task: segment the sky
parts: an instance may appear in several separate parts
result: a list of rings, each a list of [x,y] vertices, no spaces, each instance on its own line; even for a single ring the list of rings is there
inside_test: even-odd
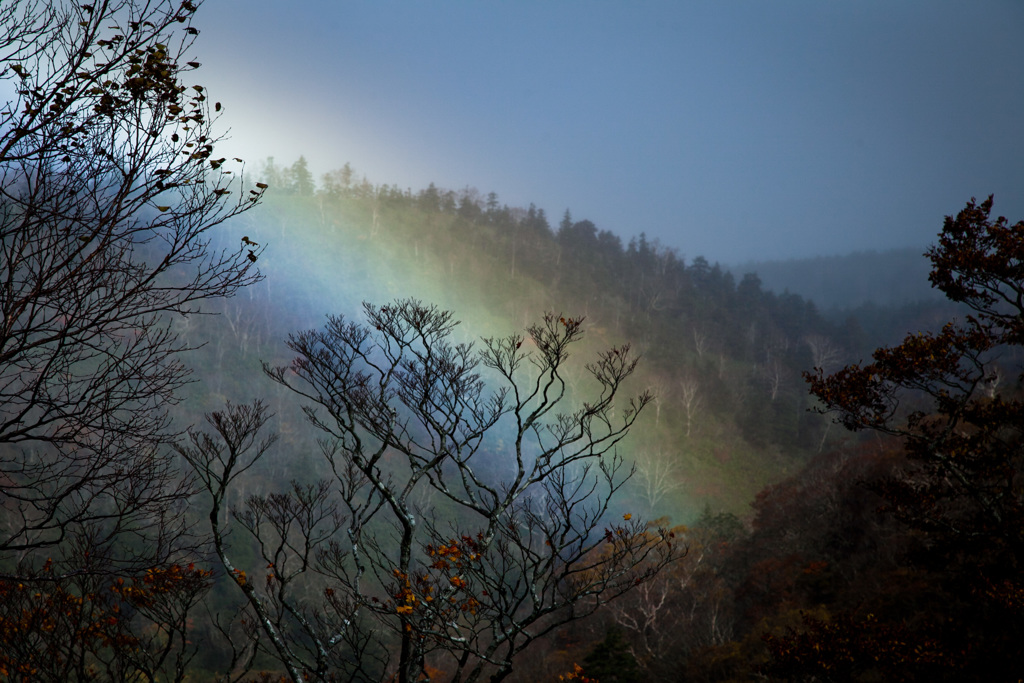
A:
[[[971,197],[995,196],[995,212],[1024,220],[1024,3],[1017,0],[803,0],[611,1],[595,0],[356,0],[205,0],[194,21],[202,32],[193,50],[204,66],[194,76],[223,104],[231,138],[217,150],[257,162],[271,156],[286,166],[303,154],[316,174],[350,164],[373,183],[421,190],[432,182],[444,189],[476,188],[515,208],[537,204],[555,226],[566,210],[628,240],[642,232],[689,259],[699,255],[728,264],[931,244],[946,215],[958,211]]]

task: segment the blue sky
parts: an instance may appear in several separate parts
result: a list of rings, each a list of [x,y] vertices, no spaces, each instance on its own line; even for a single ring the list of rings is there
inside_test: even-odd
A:
[[[223,121],[233,132],[223,151],[257,161],[271,155],[284,164],[304,154],[317,174],[349,162],[372,181],[419,189],[431,182],[449,190],[473,186],[512,206],[538,205],[557,223],[565,209],[627,239],[642,232],[690,258],[698,255],[729,263],[902,246],[926,246],[939,231],[943,215],[956,212],[972,196],[996,195],[996,210],[1016,221],[1024,216],[1024,3],[1014,0],[943,1],[939,0],[729,0],[645,2],[561,1],[426,1],[206,0],[195,19],[202,33],[194,51],[205,66],[196,75],[227,108]]]

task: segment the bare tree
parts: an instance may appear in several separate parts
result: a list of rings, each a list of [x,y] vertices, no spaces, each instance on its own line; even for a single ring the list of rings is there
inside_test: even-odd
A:
[[[655,426],[660,425],[660,415],[663,404],[668,399],[671,392],[671,388],[670,380],[664,376],[656,376],[649,381],[648,390],[652,397],[655,411]]]
[[[680,399],[686,418],[686,430],[685,434],[688,439],[691,434],[693,421],[702,406],[703,400],[700,394],[700,385],[698,379],[690,373],[679,379],[680,393]]]
[[[773,402],[777,399],[781,391],[785,377],[786,371],[785,367],[778,357],[772,356],[763,365],[758,368],[759,373],[765,382],[768,388],[770,397]]]
[[[683,487],[684,482],[680,480],[682,468],[678,458],[667,457],[664,453],[660,452],[643,451],[635,456],[636,480],[642,494],[648,504],[650,510],[654,510],[662,498],[669,493]]]
[[[703,359],[704,354],[709,351],[712,344],[711,336],[705,325],[692,327],[692,332],[694,343],[694,348],[698,355],[698,359]]]
[[[292,335],[288,346],[299,355],[289,368],[265,368],[271,378],[305,398],[308,421],[325,435],[320,444],[331,473],[331,482],[293,485],[290,491],[250,497],[235,515],[237,525],[249,533],[261,556],[259,578],[238,565],[218,541],[222,562],[246,596],[267,640],[263,647],[282,662],[293,680],[429,680],[431,667],[445,669],[454,681],[501,680],[511,672],[514,658],[538,638],[569,621],[589,615],[612,598],[633,589],[683,553],[667,532],[652,529],[629,513],[618,523],[607,522],[609,502],[633,472],[614,451],[651,397],[640,394],[611,414],[622,385],[637,365],[628,347],[612,348],[587,366],[596,390],[594,398],[569,411],[563,404],[567,388],[561,374],[571,346],[582,337],[582,320],[548,315],[525,336],[485,339],[482,350],[450,341],[455,322],[448,312],[407,300],[380,307],[365,305],[366,326],[333,316],[324,330]],[[231,480],[263,452],[255,433],[261,424],[234,431],[220,427],[244,418],[237,408],[211,418],[219,435],[192,434],[190,446],[182,450],[212,496],[211,522],[219,537],[217,509]],[[366,671],[367,641],[388,643],[394,656],[376,663],[376,679]],[[438,503],[427,516],[418,513],[422,489],[434,490]],[[488,391],[482,372],[498,386]]]
[[[678,675],[676,668],[681,654],[706,647],[721,645],[732,638],[734,622],[726,580],[716,572],[715,546],[719,544],[708,530],[699,527],[694,529],[679,529],[680,535],[685,535],[688,545],[688,556],[623,598],[609,605],[606,609],[614,621],[626,631],[632,653],[640,665],[653,680],[668,680]]]
[[[808,335],[804,340],[812,354],[813,368],[820,368],[823,372],[827,373],[838,367],[842,359],[842,350],[836,343],[829,338],[823,335],[816,334],[814,335]]]
[[[197,31],[191,24],[196,7],[191,2],[117,0],[82,4],[52,0],[12,0],[0,6],[0,80],[13,87],[14,97],[0,108],[0,482],[0,561],[4,580],[54,582],[111,573],[124,576],[185,561],[183,552],[193,542],[180,514],[193,487],[160,450],[174,436],[166,411],[190,376],[179,355],[189,346],[176,335],[172,318],[198,312],[202,301],[229,296],[260,277],[254,265],[259,250],[211,248],[210,229],[258,203],[263,187],[245,191],[226,160],[214,157],[215,123],[221,109],[189,75],[199,64],[186,59]],[[66,589],[79,597],[90,594],[86,585]]]

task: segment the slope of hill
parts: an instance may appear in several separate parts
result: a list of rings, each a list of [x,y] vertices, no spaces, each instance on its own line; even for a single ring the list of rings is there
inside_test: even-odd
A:
[[[693,519],[706,505],[745,515],[755,494],[765,485],[793,472],[831,436],[826,420],[806,410],[811,405],[799,372],[814,365],[837,366],[851,357],[840,330],[819,316],[814,305],[795,294],[776,295],[763,289],[756,277],[737,280],[722,268],[699,257],[687,263],[674,252],[639,238],[624,246],[620,238],[586,220],[574,221],[568,213],[554,229],[540,210],[503,207],[492,193],[485,201],[472,191],[457,193],[430,187],[415,194],[386,186],[325,182],[321,190],[295,188],[270,197],[264,209],[239,226],[239,234],[270,245],[260,263],[267,280],[226,305],[221,318],[200,321],[193,334],[213,340],[194,358],[207,379],[194,405],[207,409],[226,397],[241,401],[255,395],[271,396],[286,438],[279,451],[313,451],[296,411],[260,374],[260,359],[279,365],[289,360],[283,341],[288,333],[321,325],[329,312],[358,316],[360,301],[380,303],[408,295],[455,311],[467,340],[520,331],[547,311],[588,317],[588,343],[581,355],[629,340],[645,358],[630,391],[652,390],[658,398],[624,446],[639,468],[622,506],[680,520]],[[288,476],[306,457],[293,453],[268,462],[268,477]],[[586,385],[581,359],[573,383]]]

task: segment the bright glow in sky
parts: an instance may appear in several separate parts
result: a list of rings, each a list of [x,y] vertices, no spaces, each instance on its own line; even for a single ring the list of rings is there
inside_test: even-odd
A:
[[[636,2],[525,0],[506,2],[362,0],[206,0],[195,20],[202,33],[195,51],[205,67],[196,75],[224,105],[233,140],[219,151],[257,161],[270,155],[287,165],[303,153],[317,174],[350,163],[371,181],[422,190],[430,181],[447,190],[474,186],[514,207],[537,203],[556,225],[565,209],[627,239],[643,231],[689,258],[699,255],[729,263],[902,246],[927,246],[947,213],[955,213],[972,196],[996,195],[995,210],[1013,220],[1024,218],[1024,6],[1016,0],[858,0],[846,3],[817,0],[729,0]]]

